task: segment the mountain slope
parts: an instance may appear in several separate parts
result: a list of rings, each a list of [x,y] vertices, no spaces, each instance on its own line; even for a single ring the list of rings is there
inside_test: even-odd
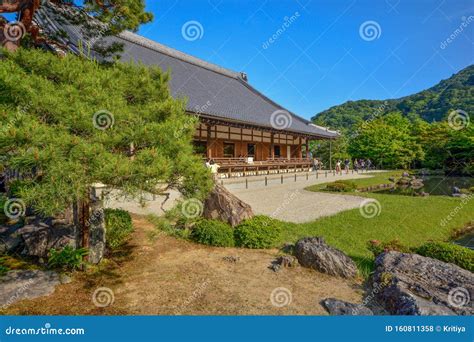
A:
[[[445,120],[452,110],[460,109],[470,114],[474,112],[474,65],[471,65],[449,78],[426,90],[420,92],[400,99],[378,100],[369,100],[349,101],[341,105],[335,106],[318,114],[312,118],[314,122],[321,125],[328,126],[332,129],[346,129],[351,130],[358,123],[392,111],[399,111],[406,115],[410,115],[418,116],[429,122]]]

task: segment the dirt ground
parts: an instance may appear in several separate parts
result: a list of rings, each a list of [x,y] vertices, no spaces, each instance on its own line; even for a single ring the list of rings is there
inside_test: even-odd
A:
[[[76,274],[71,283],[58,286],[52,295],[34,300],[26,300],[13,305],[1,313],[6,314],[37,315],[221,315],[322,315],[327,314],[320,302],[323,298],[332,297],[358,303],[362,302],[362,286],[360,280],[343,280],[300,267],[282,269],[278,274],[267,268],[277,254],[278,250],[257,250],[208,247],[177,239],[156,231],[153,225],[140,216],[134,216],[135,233],[127,247],[113,255],[99,268]],[[98,307],[93,300],[93,294],[100,287],[110,288],[113,293],[113,303],[106,307]],[[96,297],[96,303],[109,303],[112,297],[110,292],[107,297]],[[229,261],[224,257],[238,257],[238,262]]]

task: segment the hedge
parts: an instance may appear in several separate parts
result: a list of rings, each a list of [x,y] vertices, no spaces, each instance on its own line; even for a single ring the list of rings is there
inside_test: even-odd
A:
[[[208,245],[220,247],[232,247],[236,244],[234,242],[233,229],[229,225],[223,222],[215,220],[201,219],[203,220],[199,220],[193,228],[191,234],[191,239],[196,242]]]
[[[237,246],[251,248],[268,248],[275,247],[276,243],[280,240],[280,236],[282,231],[282,226],[281,222],[266,216],[256,216],[243,222],[234,229],[234,235]]]

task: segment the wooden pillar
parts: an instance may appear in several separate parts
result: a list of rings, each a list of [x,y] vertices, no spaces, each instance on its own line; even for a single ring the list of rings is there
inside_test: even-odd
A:
[[[274,141],[274,134],[272,131],[271,135],[271,139],[270,154],[272,160],[274,160],[275,156]]]
[[[207,125],[207,139],[206,150],[207,148],[206,154],[208,158],[210,158],[212,157],[211,146],[211,125]]]
[[[332,140],[330,140],[330,144],[329,157],[329,165],[331,171],[332,169]]]
[[[298,139],[298,158],[301,159],[302,159],[302,139],[300,136]]]
[[[247,153],[244,148],[243,137],[243,130],[244,129],[240,128],[240,155],[245,156],[247,156]]]
[[[310,155],[309,154],[309,138],[306,138],[306,159],[309,159]]]

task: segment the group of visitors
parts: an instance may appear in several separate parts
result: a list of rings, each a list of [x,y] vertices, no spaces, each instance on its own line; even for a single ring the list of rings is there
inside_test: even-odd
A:
[[[320,159],[319,159],[315,157],[313,158],[312,159],[312,170],[314,171],[321,170],[323,166],[323,164]]]
[[[353,168],[353,170],[357,172],[360,170],[364,170],[369,171],[372,167],[372,161],[369,159],[356,159],[352,162]],[[342,164],[344,164],[344,169],[346,173],[347,174],[348,174],[351,167],[351,163],[350,159],[346,158],[343,163],[341,160],[337,160],[336,165],[336,170],[335,168],[336,173],[341,174],[342,174]]]

